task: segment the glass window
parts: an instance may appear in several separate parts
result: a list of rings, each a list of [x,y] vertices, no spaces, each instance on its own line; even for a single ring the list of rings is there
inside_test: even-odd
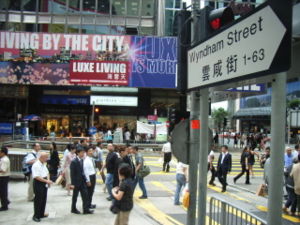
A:
[[[154,16],[155,1],[153,0],[142,0],[142,4],[141,15],[144,16]]]
[[[51,33],[63,33],[65,32],[64,25],[60,24],[49,24],[48,28],[48,32]]]
[[[112,14],[119,15],[125,15],[125,1],[123,0],[113,0],[113,6],[115,10],[115,13]]]
[[[22,7],[24,11],[31,11],[35,12],[36,10],[37,0],[23,0],[22,3],[23,7]]]
[[[144,36],[150,35],[154,35],[155,33],[154,32],[154,28],[152,27],[140,27],[140,29],[137,29],[140,31],[139,35],[146,35]]]
[[[21,0],[2,0],[1,3],[1,9],[6,10],[4,9],[15,10],[20,11],[21,9]]]
[[[138,16],[139,14],[139,12],[140,0],[127,0],[127,15],[132,16]]]
[[[56,14],[65,14],[67,12],[66,5],[66,0],[49,0],[48,3],[48,11],[53,13]]]
[[[83,11],[89,11],[94,12],[95,10],[95,0],[83,0]]]
[[[82,28],[82,33],[85,34],[94,34],[95,32],[95,26],[93,25],[83,25]]]
[[[98,0],[98,7],[97,11],[100,13],[107,14],[109,14],[110,10],[110,5],[109,0]]]
[[[67,28],[67,33],[80,33],[80,27],[77,25],[69,25]]]

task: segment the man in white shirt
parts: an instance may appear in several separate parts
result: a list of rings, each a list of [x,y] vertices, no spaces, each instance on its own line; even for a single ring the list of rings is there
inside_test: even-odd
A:
[[[89,208],[93,208],[91,209],[97,208],[95,207],[97,206],[92,204],[92,200],[96,182],[96,174],[95,163],[93,157],[93,151],[94,151],[92,147],[88,147],[87,151],[86,152],[87,156],[84,160],[83,165],[84,174],[86,178],[87,188],[88,192]]]
[[[207,171],[211,171],[211,178],[209,184],[213,186],[216,186],[214,182],[216,174],[215,168],[213,164],[215,156],[215,155],[213,150],[211,150],[208,156],[208,167]]]
[[[26,164],[33,165],[37,160],[39,156],[39,152],[41,149],[40,145],[37,143],[36,142],[33,146],[33,148],[32,152],[28,153],[26,157]],[[29,176],[28,185],[28,189],[27,200],[29,201],[33,201],[34,199],[33,183],[32,174]]]
[[[131,142],[130,141],[131,134],[129,130],[127,130],[124,135],[125,137],[125,141],[127,145]]]
[[[10,161],[7,155],[8,153],[8,148],[3,146],[0,151],[0,192],[1,206],[0,211],[4,211],[8,210],[8,204],[10,203],[8,199],[8,185],[10,173]]]
[[[171,144],[169,141],[163,145],[162,151],[164,159],[163,167],[163,171],[165,172],[169,172],[170,168],[169,162],[170,163],[172,157]]]
[[[48,217],[48,214],[45,214],[45,210],[47,198],[47,194],[48,188],[52,183],[50,179],[49,172],[47,168],[46,162],[47,162],[49,156],[48,153],[42,152],[40,155],[39,159],[33,164],[32,168],[33,188],[35,196],[34,199],[34,211],[33,220],[36,222],[40,222],[41,218]]]

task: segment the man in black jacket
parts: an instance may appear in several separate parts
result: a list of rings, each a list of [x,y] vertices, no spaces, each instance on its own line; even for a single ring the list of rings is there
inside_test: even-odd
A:
[[[231,171],[232,163],[232,157],[230,153],[228,151],[228,146],[225,145],[221,147],[221,151],[222,151],[219,157],[217,168],[218,178],[220,182],[222,185],[222,192],[224,192],[226,191],[227,181],[227,173]]]
[[[83,204],[83,213],[86,214],[91,214],[94,212],[93,211],[89,209],[89,201],[86,183],[86,178],[84,174],[83,167],[83,159],[85,155],[85,150],[80,146],[79,145],[76,151],[77,157],[72,161],[70,166],[71,176],[71,183],[74,187],[72,199],[72,205],[71,212],[75,214],[80,214],[80,212],[76,207],[77,200],[79,192],[80,192]]]

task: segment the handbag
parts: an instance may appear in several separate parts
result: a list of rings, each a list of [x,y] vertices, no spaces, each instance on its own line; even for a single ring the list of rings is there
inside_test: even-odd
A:
[[[118,201],[114,199],[113,198],[112,205],[110,207],[110,211],[114,214],[118,214],[120,211],[120,205],[119,201]]]
[[[149,175],[151,171],[149,166],[145,165],[143,165],[140,169],[137,174],[139,177],[143,178]]]
[[[256,195],[261,196],[263,196],[267,195],[268,190],[267,192],[267,186],[265,184],[261,184],[258,189],[256,193]]]
[[[60,174],[56,180],[55,183],[57,185],[63,184],[62,183],[64,180],[64,178],[62,174]]]

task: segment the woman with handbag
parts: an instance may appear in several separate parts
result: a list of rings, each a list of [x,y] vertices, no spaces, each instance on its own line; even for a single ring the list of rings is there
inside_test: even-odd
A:
[[[75,145],[71,145],[69,151],[69,152],[66,157],[65,160],[63,174],[65,178],[66,182],[66,189],[68,193],[67,193],[70,197],[71,195],[71,184],[70,169],[70,165],[73,159],[76,158],[76,150]]]
[[[112,194],[115,199],[115,200],[111,208],[112,212],[117,214],[116,220],[115,221],[115,225],[128,225],[130,213],[133,207],[133,194],[134,190],[132,181],[131,176],[132,171],[130,166],[128,164],[124,164],[120,166],[119,171],[119,176],[120,184],[119,186],[112,189]]]

